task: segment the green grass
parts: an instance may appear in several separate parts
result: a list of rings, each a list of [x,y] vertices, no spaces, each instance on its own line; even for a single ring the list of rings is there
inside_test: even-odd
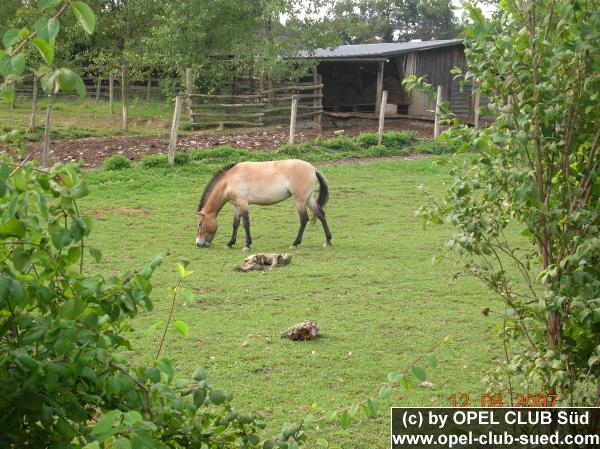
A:
[[[52,130],[53,138],[67,138],[98,137],[122,134],[121,129],[121,102],[114,102],[114,115],[110,116],[108,102],[104,101],[96,102],[91,99],[64,99],[53,101]],[[170,102],[148,102],[136,99],[129,102],[129,134],[146,134],[150,135],[165,134],[169,132],[170,122],[173,111]],[[11,110],[9,104],[0,103],[0,125],[11,129],[15,128],[24,131],[30,127],[31,101],[27,99],[19,97],[15,109]],[[35,133],[28,134],[26,138],[30,140],[40,140],[43,135],[43,128],[46,114],[47,100],[43,95],[39,100],[37,106],[37,128]]]
[[[449,180],[445,167],[433,164],[434,159],[417,160],[319,167],[328,180],[331,195],[326,210],[332,232],[334,248],[321,248],[324,238],[320,225],[308,226],[301,247],[295,251],[291,265],[266,272],[237,273],[231,269],[248,255],[239,246],[231,251],[223,248],[230,235],[233,208],[226,206],[219,218],[220,228],[210,249],[199,249],[194,246],[196,204],[215,166],[199,163],[172,169],[97,171],[86,174],[92,193],[81,205],[95,220],[92,244],[103,250],[103,261],[87,268],[110,274],[141,266],[158,254],[169,254],[153,279],[155,308],[134,319],[131,335],[133,360],[152,361],[162,333],[150,325],[165,318],[169,307],[168,288],[176,282],[175,258],[187,257],[193,274],[185,281],[198,300],[190,306],[178,304],[174,318],[188,323],[192,335],[185,339],[170,331],[164,352],[181,374],[190,376],[197,365],[205,366],[213,385],[232,391],[237,408],[263,412],[268,422],[267,433],[276,434],[284,422],[299,422],[313,402],[330,411],[377,394],[389,371],[404,369],[412,360],[448,334],[455,340],[438,352],[439,368],[428,372],[433,388],[400,389],[384,404],[382,416],[353,425],[350,434],[332,437],[346,448],[389,448],[389,405],[447,406],[452,393],[469,393],[474,399],[486,390],[480,379],[499,355],[497,338],[487,331],[496,320],[482,316],[481,309],[499,304],[476,280],[461,278],[452,282],[453,266],[445,262],[435,265],[430,262],[452,230],[443,226],[425,230],[414,212],[425,200],[416,187],[421,183],[440,196]],[[268,207],[250,206],[254,252],[285,252],[297,233],[298,219],[291,201]],[[321,336],[312,342],[292,342],[278,337],[288,326],[306,319],[321,323]],[[243,229],[237,240],[243,240]]]

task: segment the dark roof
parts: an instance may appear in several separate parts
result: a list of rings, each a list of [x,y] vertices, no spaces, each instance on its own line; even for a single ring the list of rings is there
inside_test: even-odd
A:
[[[463,44],[462,39],[454,39],[450,40],[435,40],[415,42],[393,43],[364,44],[354,45],[343,45],[333,49],[323,48],[316,49],[312,52],[302,51],[299,55],[300,58],[316,59],[341,58],[376,57],[390,56],[397,54],[428,50],[434,48],[438,48]]]

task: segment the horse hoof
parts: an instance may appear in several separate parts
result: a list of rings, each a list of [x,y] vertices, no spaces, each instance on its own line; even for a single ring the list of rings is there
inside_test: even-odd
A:
[[[292,245],[288,248],[291,250],[293,250],[297,249],[297,245]]]
[[[227,245],[227,243],[224,247],[224,249],[231,249],[232,247],[232,245]]]
[[[323,244],[323,247],[327,248],[331,248],[332,246],[333,245],[329,242],[327,242]]]
[[[244,252],[248,252],[250,251],[250,247],[244,246],[243,249]]]

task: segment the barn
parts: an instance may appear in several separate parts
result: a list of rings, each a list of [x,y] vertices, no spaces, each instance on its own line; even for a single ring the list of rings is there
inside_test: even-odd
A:
[[[344,45],[331,49],[318,49],[311,53],[303,52],[301,58],[318,60],[317,72],[322,81],[323,89],[323,114],[335,117],[355,117],[372,118],[379,112],[382,90],[388,90],[386,116],[402,116],[408,118],[427,119],[432,118],[434,107],[424,93],[409,93],[402,87],[402,80],[409,75],[426,76],[428,83],[442,86],[443,98],[448,101],[453,112],[464,118],[472,117],[473,104],[470,87],[462,89],[458,82],[450,72],[453,67],[467,68],[462,39],[415,42]]]

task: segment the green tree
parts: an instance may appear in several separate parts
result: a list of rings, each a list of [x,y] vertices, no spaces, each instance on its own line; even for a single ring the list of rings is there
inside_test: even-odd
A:
[[[477,131],[456,122],[446,136],[461,150],[478,150],[478,157],[461,159],[465,165],[455,167],[455,180],[444,201],[433,202],[422,211],[430,221],[452,223],[458,232],[447,244],[465,258],[464,269],[481,280],[505,301],[502,321],[497,328],[505,343],[507,358],[504,385],[520,384],[533,391],[542,388],[570,404],[600,405],[600,240],[598,236],[600,213],[600,102],[600,3],[596,1],[570,1],[536,2],[509,0],[499,2],[499,10],[493,20],[487,20],[480,9],[468,2],[465,7],[470,19],[466,32],[466,50],[469,70],[465,75],[489,102],[487,109],[495,120],[487,127]],[[521,240],[513,237],[514,228],[521,230]],[[514,343],[515,356],[507,356]]]

